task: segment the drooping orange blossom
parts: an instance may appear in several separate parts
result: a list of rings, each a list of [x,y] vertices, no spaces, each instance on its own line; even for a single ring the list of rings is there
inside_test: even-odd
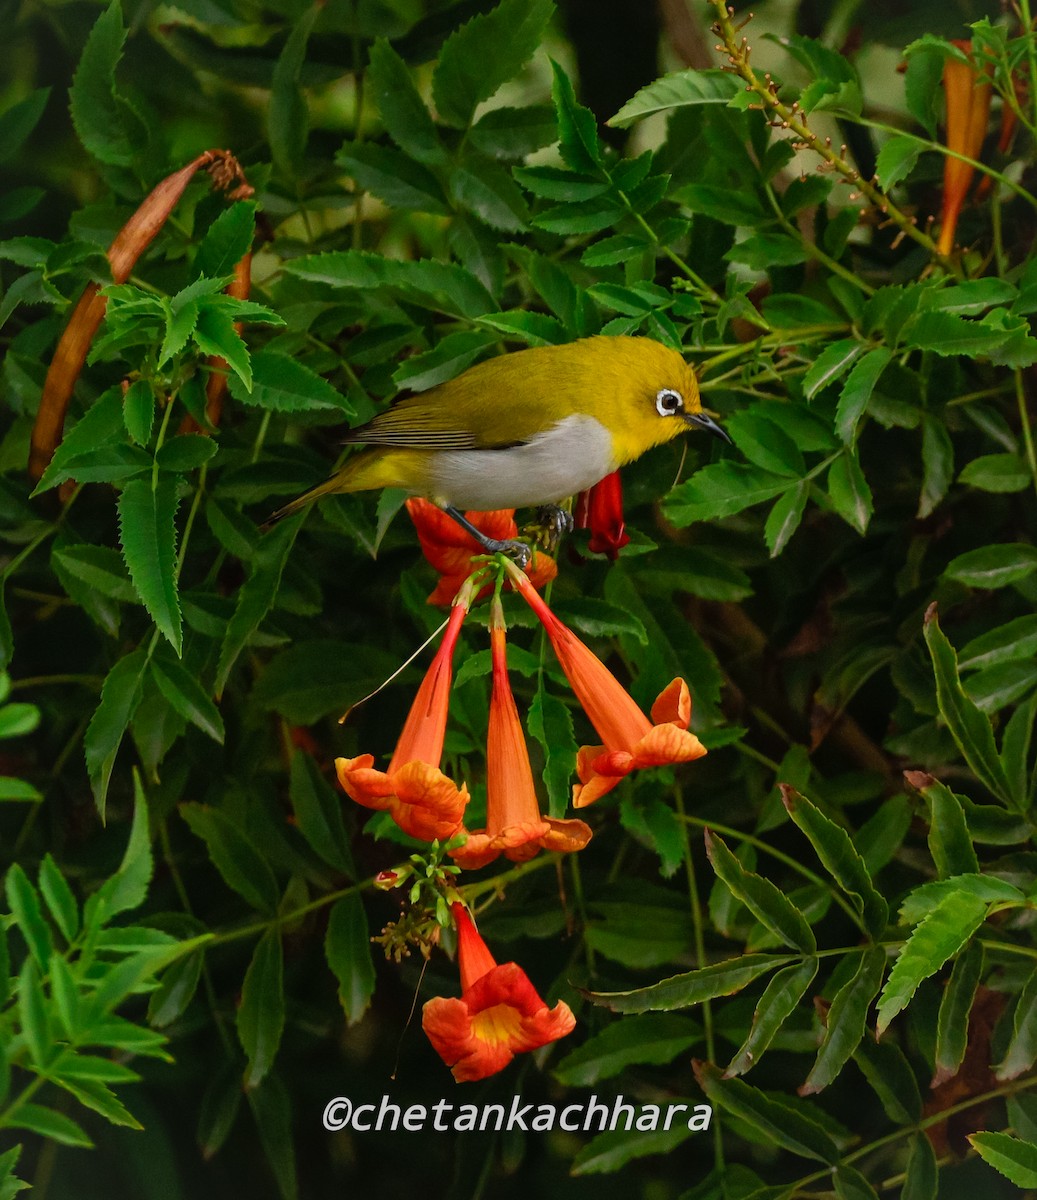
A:
[[[485,830],[469,833],[465,845],[449,852],[456,863],[465,870],[478,869],[504,854],[510,860],[518,862],[530,860],[541,850],[571,852],[582,849],[592,837],[590,828],[581,820],[545,818],[540,812],[524,735],[508,676],[506,650],[506,633],[500,600],[495,598],[491,607],[490,624],[492,686],[487,743],[487,821]]]
[[[585,807],[613,789],[621,779],[635,769],[687,762],[703,756],[707,750],[689,728],[692,702],[686,682],[677,677],[658,696],[649,719],[606,666],[553,613],[524,576],[508,562],[507,568],[515,587],[540,619],[571,687],[603,744],[582,747],[577,757],[577,772],[581,782],[573,790],[574,807]]]
[[[443,639],[412,704],[389,766],[384,772],[373,769],[374,757],[367,753],[351,759],[337,758],[335,764],[340,785],[353,800],[368,808],[389,812],[396,824],[408,835],[426,841],[450,839],[460,828],[469,796],[464,784],[459,788],[439,769],[444,743],[452,675],[452,659],[462,624],[472,600],[472,588],[462,587],[451,610]]]
[[[987,68],[978,71],[974,65],[949,56],[944,63],[943,80],[946,102],[946,144],[949,149],[974,160],[979,158],[987,128],[992,90]],[[954,248],[956,225],[976,168],[959,158],[947,156],[944,161],[944,182],[938,251],[948,256]],[[971,40],[956,40],[952,43],[967,54],[971,53]]]
[[[450,906],[457,930],[462,994],[460,998],[434,997],[423,1006],[422,1026],[438,1054],[451,1069],[456,1082],[478,1081],[502,1070],[517,1053],[530,1051],[566,1036],[576,1024],[569,1006],[561,1001],[551,1010],[537,993],[525,972],[513,961],[498,966],[463,904],[456,902]]]

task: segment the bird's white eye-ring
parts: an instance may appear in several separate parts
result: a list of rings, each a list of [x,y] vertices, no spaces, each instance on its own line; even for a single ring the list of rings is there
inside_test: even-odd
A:
[[[657,393],[656,406],[658,413],[662,416],[670,416],[682,412],[684,405],[683,398],[678,391],[668,388],[663,388]]]

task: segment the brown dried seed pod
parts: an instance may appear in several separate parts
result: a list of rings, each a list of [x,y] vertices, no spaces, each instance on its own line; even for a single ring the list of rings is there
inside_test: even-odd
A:
[[[81,296],[54,352],[43,387],[40,406],[32,433],[28,469],[31,479],[41,478],[61,440],[68,406],[76,382],[86,360],[90,346],[106,310],[106,301],[96,283],[90,283]],[[114,239],[107,253],[114,283],[123,283],[128,279],[137,261],[159,232],[197,170],[207,168],[217,189],[225,190],[234,184],[231,199],[253,194],[239,164],[229,150],[207,150],[184,167],[161,181],[143,201]]]

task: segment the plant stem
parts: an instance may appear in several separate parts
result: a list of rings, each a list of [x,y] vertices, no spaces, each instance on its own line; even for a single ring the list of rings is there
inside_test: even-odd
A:
[[[1017,367],[1014,373],[1017,403],[1026,456],[1034,486],[1037,491],[1037,457],[1025,390],[1022,369]]]
[[[677,783],[674,788],[675,809],[681,822],[683,856],[688,889],[690,912],[692,916],[695,957],[698,969],[703,969],[707,964],[704,934],[704,923],[701,904],[699,898],[696,872],[688,830],[690,822],[685,811],[682,787]],[[705,999],[701,1006],[705,1047],[709,1062],[716,1062],[716,1047],[711,1002]],[[716,1169],[722,1172],[724,1160],[721,1122],[717,1121],[712,1123],[713,1128]]]

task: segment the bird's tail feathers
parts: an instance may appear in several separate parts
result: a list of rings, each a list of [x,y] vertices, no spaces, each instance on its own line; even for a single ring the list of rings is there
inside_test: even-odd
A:
[[[271,515],[266,524],[271,524],[295,513],[315,500],[330,494],[372,490],[390,487],[402,488],[414,494],[426,494],[428,452],[421,450],[386,448],[379,447],[365,452],[350,459],[344,467],[330,476],[326,481],[293,500]]]
[[[265,524],[269,526],[299,511],[323,496],[339,491],[347,490],[342,487],[341,473],[336,473],[331,476],[323,483],[302,494],[271,514]]]

